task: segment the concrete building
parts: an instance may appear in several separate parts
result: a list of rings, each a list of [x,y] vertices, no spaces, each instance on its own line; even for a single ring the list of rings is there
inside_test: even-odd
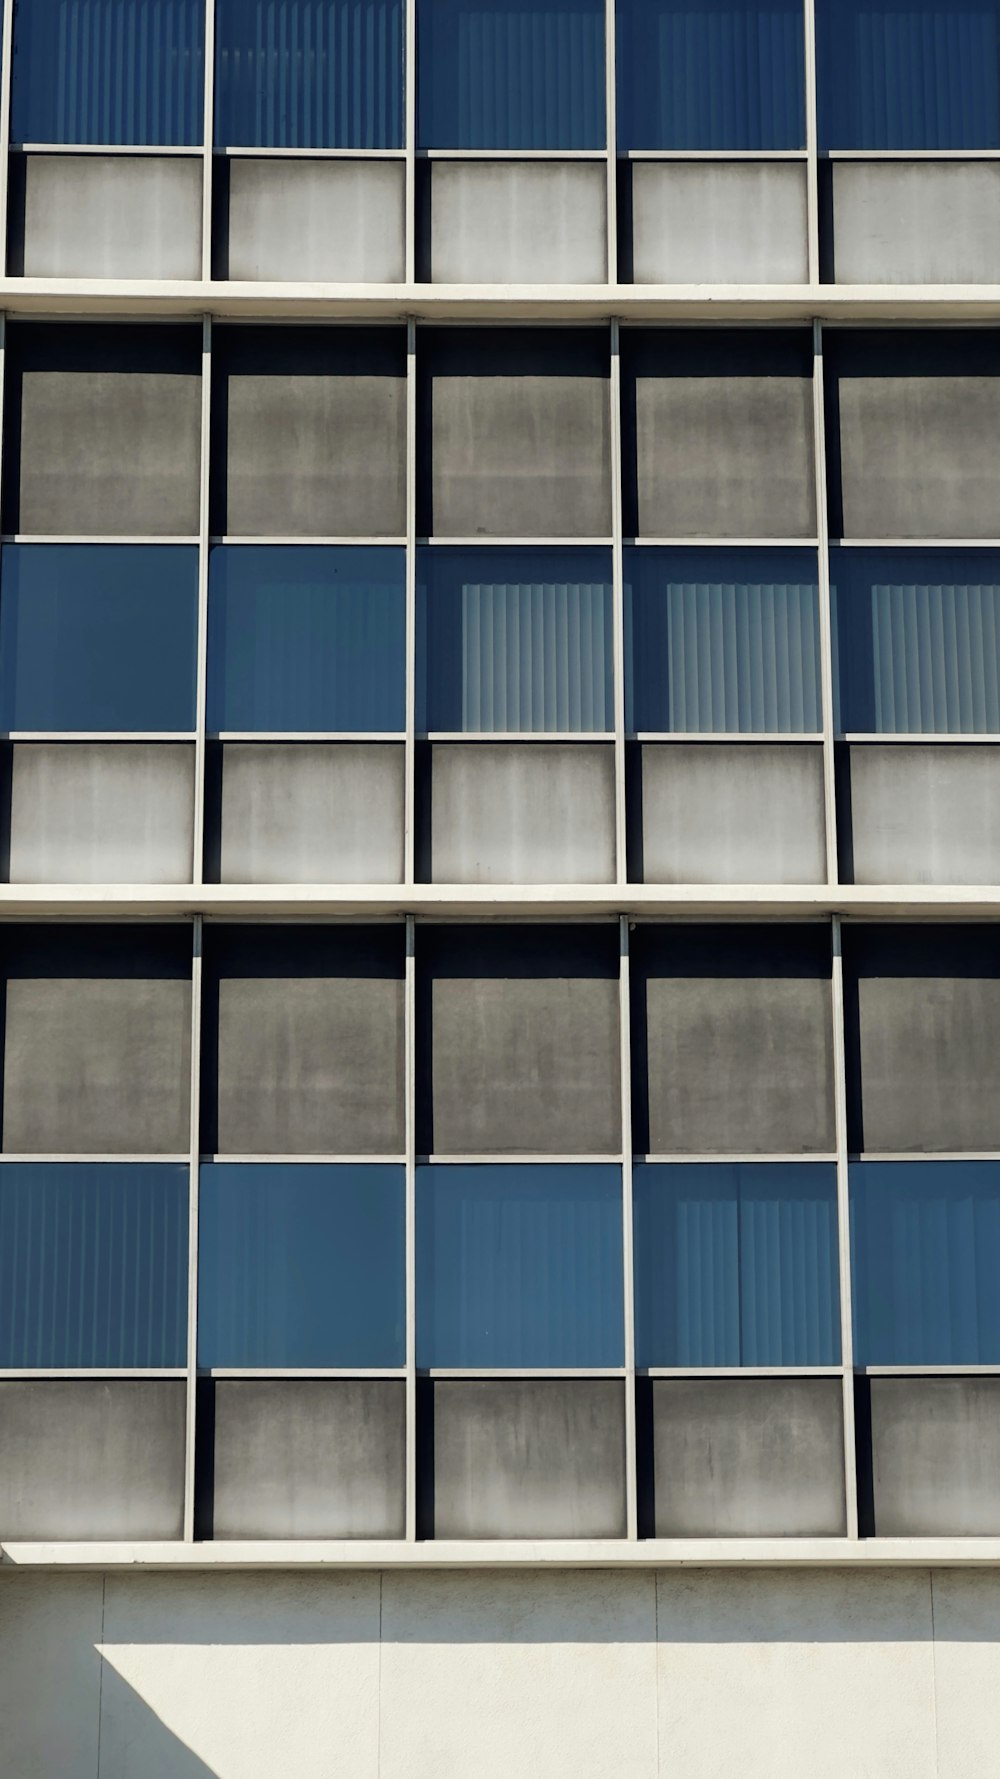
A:
[[[1000,1762],[1000,424],[1000,0],[232,0],[3,0],[0,75],[2,422],[0,429],[0,1775],[5,1779],[709,1778],[984,1779]]]

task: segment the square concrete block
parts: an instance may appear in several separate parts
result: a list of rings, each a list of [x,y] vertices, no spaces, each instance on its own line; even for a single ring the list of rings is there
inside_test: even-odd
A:
[[[729,284],[800,283],[808,280],[805,163],[708,161],[684,162],[632,161],[633,273],[635,283]]]
[[[437,161],[431,166],[431,278],[439,283],[539,284],[604,283],[607,278],[607,177],[604,162],[541,162]]]
[[[634,830],[642,856],[630,861],[630,877],[652,883],[816,883],[826,879],[825,821],[822,749],[812,744],[743,743],[645,744],[640,749],[641,769],[630,790]]]
[[[354,743],[226,743],[223,749],[221,808],[220,873],[222,882],[271,883],[399,883],[403,875],[404,755],[403,745]]]
[[[9,878],[12,883],[190,883],[193,854],[194,747],[184,744],[121,743],[17,743],[12,750]]]
[[[577,743],[477,744],[435,744],[431,750],[431,877],[434,882],[492,884],[545,882],[604,883],[615,880],[614,748]]]
[[[872,957],[857,983],[862,1130],[851,1145],[871,1153],[971,1152],[1000,1150],[1000,980],[987,974],[985,961],[982,974],[876,974],[880,964]]]
[[[960,284],[1000,282],[1000,165],[988,161],[850,161],[831,162],[834,226],[834,264],[837,283],[868,284]]]
[[[25,157],[24,236],[24,276],[45,278],[200,279],[202,271],[202,162],[200,157],[136,155],[29,155]]]
[[[869,1382],[871,1407],[872,1473],[876,1535],[883,1536],[996,1536],[1000,1531],[1000,1379],[983,1377],[872,1377]]]
[[[1000,885],[1000,749],[990,745],[922,744],[854,745],[849,746],[851,853],[854,883]]]
[[[405,169],[403,161],[238,157],[229,159],[228,275],[231,280],[389,283],[404,278],[404,225]]]
[[[990,374],[888,374],[892,362],[887,356],[884,373],[842,374],[835,380],[839,430],[842,536],[861,538],[987,538],[996,536],[1000,501],[1000,378]]]

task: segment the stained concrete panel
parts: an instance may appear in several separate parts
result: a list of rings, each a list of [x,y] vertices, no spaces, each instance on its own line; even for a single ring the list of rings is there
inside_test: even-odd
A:
[[[131,743],[15,744],[12,750],[9,880],[13,883],[190,883],[193,855],[194,749],[190,745]]]
[[[963,284],[1000,282],[1000,165],[986,161],[872,161],[832,161],[835,278],[838,283],[877,284]]]
[[[668,538],[813,537],[816,529],[811,381],[802,375],[648,375],[641,371],[635,376],[636,484],[639,535]]]
[[[997,1536],[1000,1531],[1000,1379],[980,1377],[872,1377],[869,1384],[871,1395],[872,1473],[876,1533],[880,1536]]]
[[[840,1378],[714,1378],[710,1379],[655,1379],[652,1384],[652,1428],[656,1535],[664,1537],[734,1537],[843,1536],[846,1530],[842,1392]]]
[[[187,1154],[189,1146],[191,984],[186,980],[82,977],[74,978],[16,978],[7,982],[3,1108],[3,1150],[15,1154]]]
[[[459,161],[433,162],[431,174],[431,278],[437,283],[545,284],[604,283],[607,278],[607,177],[604,162]]]
[[[614,748],[575,743],[477,744],[436,744],[431,750],[431,877],[436,882],[488,884],[529,883],[608,883],[615,877]]]
[[[9,1380],[0,1384],[0,1540],[113,1540],[181,1538],[183,1522],[186,1389],[183,1380]]]
[[[229,159],[228,278],[238,281],[397,282],[404,278],[404,229],[405,167],[403,161],[236,157]]]
[[[653,1154],[825,1154],[835,1149],[831,982],[810,976],[720,977],[650,977],[644,982],[648,1068],[649,1148]]]
[[[858,982],[860,1081],[864,1150],[871,1153],[971,1152],[1000,1150],[1000,980],[982,975],[882,975],[863,974]]]
[[[403,745],[351,743],[313,744],[226,743],[223,750],[220,853],[222,882],[258,883],[398,883],[403,877],[404,755]]]
[[[852,745],[849,750],[851,839],[854,882],[872,883],[1000,885],[1000,749],[990,745],[922,744]]]
[[[825,825],[822,750],[817,745],[748,743],[728,744],[644,744],[641,749],[641,784],[633,783],[631,797],[641,841],[641,861],[633,859],[629,876],[651,883],[813,883],[826,880]]]
[[[403,1151],[403,980],[374,976],[325,976],[222,977],[219,986],[218,1095],[217,1151],[223,1154],[395,1154]]]
[[[763,283],[794,284],[808,280],[806,172],[805,163],[708,161],[634,161],[631,165],[633,228],[633,274],[635,283]]]
[[[214,1386],[214,1473],[211,1535],[217,1538],[399,1538],[405,1531],[405,1383],[396,1380],[298,1379],[217,1380]]]
[[[200,279],[202,270],[202,157],[103,155],[29,155],[25,157],[24,232],[24,275],[47,278]]]
[[[1000,495],[1000,380],[990,375],[865,374],[841,374],[836,385],[840,435],[840,474],[843,536],[859,538],[978,538],[995,536]]]
[[[438,1538],[620,1537],[625,1533],[624,1385],[617,1379],[493,1379],[437,1381],[433,1387],[432,1451],[433,1455],[433,1533]]]

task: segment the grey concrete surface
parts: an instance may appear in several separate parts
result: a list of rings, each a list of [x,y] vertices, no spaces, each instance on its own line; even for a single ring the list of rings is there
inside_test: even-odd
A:
[[[929,740],[917,744],[853,745],[849,748],[853,878],[856,883],[1000,885],[1000,749],[989,745],[934,744]]]
[[[996,1536],[1000,1531],[1000,1378],[970,1377],[875,1377],[870,1380],[875,1531],[881,1536]]]
[[[239,157],[229,161],[228,271],[230,279],[254,281],[395,282],[404,279],[405,166],[401,161]]]
[[[831,162],[836,281],[854,284],[963,284],[1000,282],[1000,165],[986,161],[850,161]]]
[[[1000,501],[1000,382],[989,375],[841,375],[839,378],[843,534],[850,538],[976,538],[996,536]]]
[[[821,748],[812,744],[737,743],[646,743],[641,750],[641,827],[644,881],[652,883],[812,883],[825,880],[825,827]]]
[[[805,163],[708,161],[646,162],[632,162],[633,268],[635,283],[730,284],[794,284],[808,280]]]
[[[229,743],[224,746],[221,815],[221,878],[223,882],[390,883],[403,881],[404,750],[402,744],[330,743]]]
[[[431,751],[431,876],[435,882],[490,884],[563,882],[595,884],[615,880],[614,753],[610,745],[538,742],[518,743],[435,744]]]
[[[984,974],[980,977],[959,975],[864,975],[858,983],[861,1085],[864,1149],[871,1152],[971,1152],[1000,1150],[1000,981]]]
[[[190,744],[106,743],[15,743],[12,753],[9,877],[12,883],[190,883],[193,861],[194,748]]]
[[[431,277],[438,283],[544,284],[603,283],[607,277],[606,170],[603,163],[545,161],[541,162],[437,161],[431,170]]]
[[[202,160],[198,153],[191,157],[142,155],[27,155],[25,160],[24,275],[45,278],[200,279],[202,267]]]

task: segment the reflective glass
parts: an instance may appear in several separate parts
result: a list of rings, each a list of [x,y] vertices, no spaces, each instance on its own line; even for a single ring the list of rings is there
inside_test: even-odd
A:
[[[403,146],[403,0],[216,0],[215,36],[216,64],[214,130],[216,146],[388,148]]]
[[[405,1361],[405,1174],[399,1165],[355,1165],[211,1163],[201,1167],[199,1213],[199,1363],[204,1366],[259,1367],[398,1367]]]
[[[823,149],[984,149],[1000,147],[1000,5],[997,0],[816,0],[819,147]]]
[[[620,150],[790,150],[805,145],[803,0],[617,0],[617,44],[616,57],[618,146]]]
[[[605,147],[605,0],[417,0],[417,144],[423,148],[596,150]]]
[[[17,0],[14,21],[11,133],[17,143],[192,146],[202,143],[205,0]]]
[[[194,729],[197,632],[197,549],[189,546],[5,545],[0,582],[0,727],[18,731],[80,731],[189,732]]]

